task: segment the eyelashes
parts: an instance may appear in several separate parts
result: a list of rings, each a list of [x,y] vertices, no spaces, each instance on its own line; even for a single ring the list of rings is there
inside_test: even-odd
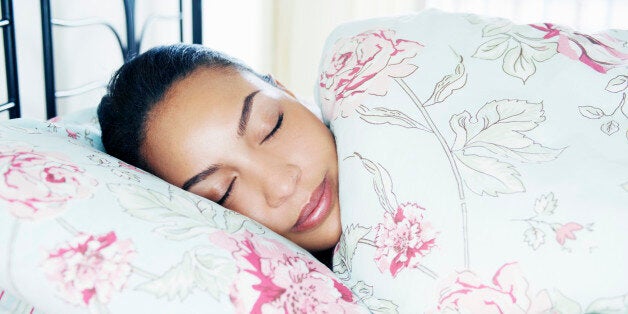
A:
[[[280,113],[278,117],[277,121],[273,129],[269,133],[260,143],[261,144],[272,138],[281,127],[283,123],[284,114]],[[228,199],[231,194],[232,191],[236,180],[235,176],[231,182],[224,195],[217,202],[218,204],[222,206]]]
[[[231,182],[227,190],[220,200],[217,201],[218,204],[222,206],[228,198],[230,195],[234,185],[235,181],[236,178],[234,177]]]
[[[283,120],[284,114],[282,113],[280,113],[276,124],[275,126],[272,130],[260,143],[261,144],[265,142],[274,136],[277,131],[281,128]]]

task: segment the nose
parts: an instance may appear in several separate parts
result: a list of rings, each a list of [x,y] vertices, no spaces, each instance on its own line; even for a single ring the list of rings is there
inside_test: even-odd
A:
[[[264,194],[267,204],[272,208],[278,207],[282,204],[294,194],[301,176],[301,170],[298,166],[290,164],[285,165],[277,165],[271,169],[270,173],[266,173],[263,180],[264,182]]]

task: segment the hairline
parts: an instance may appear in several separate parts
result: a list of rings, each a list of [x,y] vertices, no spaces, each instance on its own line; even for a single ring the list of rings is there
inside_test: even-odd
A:
[[[255,76],[259,76],[255,71],[248,67],[237,63],[225,64],[205,64],[201,63],[192,70],[178,77],[169,84],[160,98],[154,102],[150,109],[146,113],[145,118],[143,119],[138,138],[138,161],[139,167],[159,177],[161,177],[154,168],[150,165],[146,156],[145,148],[146,138],[149,128],[150,122],[153,116],[166,109],[163,105],[171,98],[177,95],[177,85],[184,81],[186,79],[204,70],[224,71],[228,74],[243,73],[249,73]]]

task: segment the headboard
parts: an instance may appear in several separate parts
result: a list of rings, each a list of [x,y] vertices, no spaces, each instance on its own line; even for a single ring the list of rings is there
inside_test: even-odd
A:
[[[41,23],[42,31],[46,112],[47,119],[57,116],[57,100],[61,98],[77,96],[104,86],[107,80],[89,82],[74,88],[63,90],[57,89],[55,82],[55,63],[53,43],[54,28],[74,28],[90,26],[103,26],[115,35],[124,63],[139,53],[146,29],[155,19],[179,19],[179,41],[184,42],[183,0],[178,0],[178,12],[171,15],[158,15],[154,14],[147,17],[140,28],[136,30],[136,0],[122,0],[124,9],[124,33],[117,29],[109,22],[105,20],[92,18],[70,19],[59,19],[52,16],[50,0],[41,0]],[[0,0],[2,5],[2,18],[0,22],[3,31],[7,94],[8,102],[0,104],[0,112],[8,110],[10,119],[21,117],[19,98],[18,75],[15,48],[16,46],[13,7],[11,0]],[[202,44],[202,0],[189,0],[191,11],[192,43]],[[125,33],[124,39],[120,34]]]
[[[2,29],[4,54],[5,74],[6,75],[7,101],[0,103],[0,112],[4,111],[8,111],[10,119],[20,117],[20,106],[18,88],[16,51],[15,46],[15,34],[14,19],[12,1],[8,0],[0,0],[2,14],[0,20],[0,26]]]

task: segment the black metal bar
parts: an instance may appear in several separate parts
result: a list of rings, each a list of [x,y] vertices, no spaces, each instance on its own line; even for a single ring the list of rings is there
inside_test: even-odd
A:
[[[179,0],[179,28],[180,42],[184,42],[184,38],[183,19],[183,0]]]
[[[192,25],[193,23],[192,32],[192,42],[195,44],[202,44],[202,6],[202,0],[192,0]]]
[[[124,62],[129,61],[133,57],[139,52],[139,44],[136,39],[135,32],[135,0],[124,0],[125,13],[126,33],[127,42],[126,45],[127,50],[124,53]]]
[[[115,37],[121,51],[121,54],[124,58],[126,50],[126,46],[116,28],[110,23],[105,20],[91,18],[77,19],[68,20],[64,19],[58,19],[52,18],[51,20],[53,27],[64,27],[73,28],[89,26],[103,26],[113,33]]]
[[[46,106],[47,118],[49,119],[56,116],[57,114],[55,91],[54,61],[53,52],[53,41],[50,1],[48,0],[41,0],[41,21],[42,29],[43,49],[44,65],[45,87]]]
[[[51,118],[57,115],[57,94],[55,85],[53,47],[53,22],[51,14],[51,9],[50,0],[41,0],[41,10],[44,66],[46,102],[47,117]],[[121,45],[122,52],[124,61],[127,62],[139,53],[141,38],[137,38],[136,34],[135,15],[135,0],[123,0],[126,29],[126,45]],[[192,35],[194,43],[202,43],[202,17],[201,0],[192,0]],[[179,0],[180,32],[180,38],[183,42],[183,1]],[[116,31],[110,25],[106,25],[111,29],[120,41]],[[1,0],[3,3],[11,0]]]
[[[8,108],[9,112],[9,118],[19,118],[21,114],[20,112],[19,91],[16,54],[14,20],[12,2],[8,0],[1,0],[2,19],[10,22],[3,27],[2,28],[6,71],[7,81],[7,88],[8,104],[13,103],[14,105]]]

